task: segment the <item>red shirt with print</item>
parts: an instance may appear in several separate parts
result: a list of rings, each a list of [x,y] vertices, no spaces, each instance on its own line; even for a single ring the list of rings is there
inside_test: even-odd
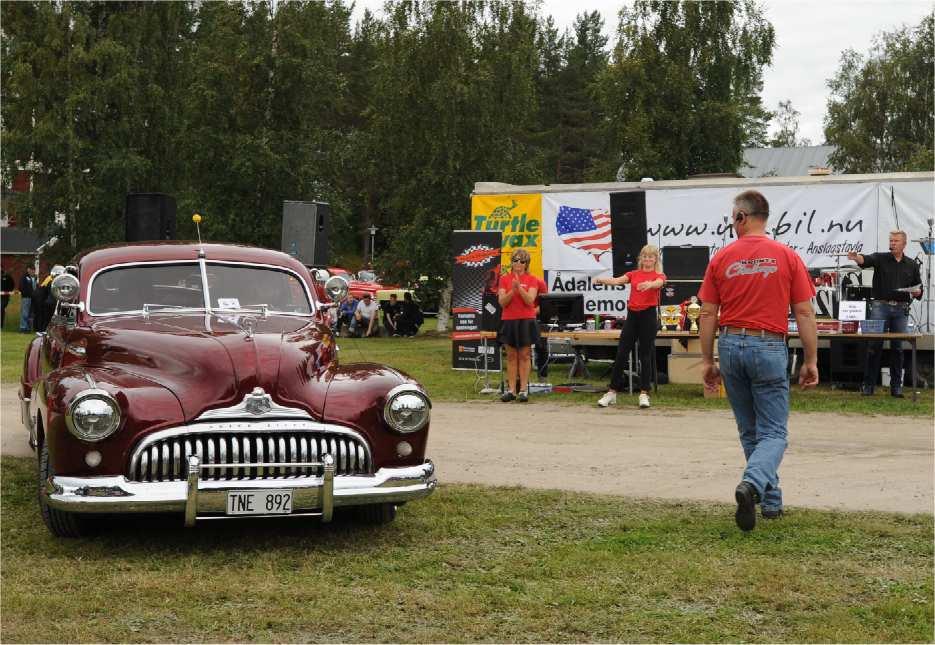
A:
[[[665,283],[666,279],[665,274],[652,271],[635,270],[627,273],[631,287],[630,295],[628,303],[629,310],[634,311],[642,311],[659,305],[661,289],[648,289],[644,291],[638,291],[637,286],[642,283],[647,282],[651,282],[660,279]]]
[[[716,254],[709,263],[698,297],[703,303],[720,304],[719,325],[765,330],[781,334],[787,334],[790,304],[806,301],[815,295],[815,290],[803,261],[794,250],[763,235],[745,235]]]
[[[501,316],[501,320],[511,320],[532,319],[536,319],[535,307],[535,303],[527,305],[518,292],[514,293],[512,299],[508,305],[502,309]],[[513,281],[517,280],[528,289],[537,289],[539,285],[539,279],[527,273],[517,276],[512,272],[500,276],[499,289],[509,293],[512,289]]]

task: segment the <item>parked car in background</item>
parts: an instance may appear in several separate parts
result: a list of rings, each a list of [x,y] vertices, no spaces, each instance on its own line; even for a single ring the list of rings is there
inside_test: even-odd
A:
[[[319,282],[323,283],[333,276],[339,276],[345,279],[348,285],[348,290],[355,298],[360,299],[364,293],[369,293],[372,297],[376,296],[377,291],[384,289],[390,289],[399,288],[395,285],[384,285],[373,271],[361,270],[356,274],[339,267],[327,266],[329,267],[309,267]]]
[[[422,386],[402,372],[377,364],[341,364],[332,332],[323,322],[326,309],[305,266],[282,252],[244,246],[166,242],[108,247],[88,252],[52,283],[57,306],[47,333],[38,335],[27,349],[20,389],[23,421],[38,457],[40,511],[49,531],[58,536],[79,536],[96,528],[96,515],[173,511],[189,527],[202,519],[255,516],[308,515],[330,521],[336,508],[352,508],[363,521],[382,523],[393,520],[398,505],[430,494],[436,486],[433,463],[424,457],[432,405]]]

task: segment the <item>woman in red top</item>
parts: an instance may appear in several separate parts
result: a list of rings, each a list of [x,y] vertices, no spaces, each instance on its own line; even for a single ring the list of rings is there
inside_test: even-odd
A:
[[[531,347],[538,339],[538,327],[536,323],[535,303],[538,291],[538,279],[527,272],[531,257],[525,249],[514,249],[511,258],[511,271],[500,278],[498,293],[499,303],[502,309],[501,316],[502,325],[498,338],[499,342],[506,346],[507,366],[507,388],[500,401],[507,402],[515,399],[525,403],[528,399],[528,381],[530,366]],[[515,392],[517,375],[520,381],[519,392]]]
[[[651,379],[652,352],[657,331],[657,309],[660,298],[660,291],[666,280],[662,270],[659,252],[654,245],[646,245],[641,250],[639,257],[639,269],[614,278],[597,278],[595,282],[608,285],[632,284],[628,306],[628,314],[618,344],[617,355],[614,363],[609,390],[598,401],[598,406],[605,407],[616,403],[617,393],[625,388],[622,378],[624,369],[635,343],[639,339],[640,383],[639,408],[650,408],[649,391]]]

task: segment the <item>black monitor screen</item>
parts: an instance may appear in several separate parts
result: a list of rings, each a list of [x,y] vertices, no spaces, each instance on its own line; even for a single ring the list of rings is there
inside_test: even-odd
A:
[[[540,297],[539,305],[540,309],[538,319],[540,323],[545,324],[569,325],[585,323],[584,308],[584,298],[582,294],[554,294],[545,294]]]
[[[662,248],[662,256],[663,270],[668,279],[685,280],[703,280],[709,260],[709,248],[705,246],[668,246]]]

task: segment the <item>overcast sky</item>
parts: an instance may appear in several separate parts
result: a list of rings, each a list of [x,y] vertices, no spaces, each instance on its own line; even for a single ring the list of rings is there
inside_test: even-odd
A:
[[[826,82],[837,71],[841,52],[849,48],[864,54],[870,49],[874,35],[881,31],[890,31],[904,24],[916,25],[935,5],[932,0],[765,0],[766,13],[776,32],[776,44],[771,67],[765,70],[763,97],[765,107],[775,110],[779,101],[789,99],[793,107],[800,112],[800,137],[809,138],[814,146],[823,142],[823,121],[828,93]],[[605,23],[604,33],[612,44],[617,24],[617,13],[624,3],[619,0],[544,0],[542,14],[554,16],[558,28],[570,27],[579,13],[596,10],[600,11]],[[356,0],[355,19],[359,19],[365,6],[380,16],[381,0]]]

